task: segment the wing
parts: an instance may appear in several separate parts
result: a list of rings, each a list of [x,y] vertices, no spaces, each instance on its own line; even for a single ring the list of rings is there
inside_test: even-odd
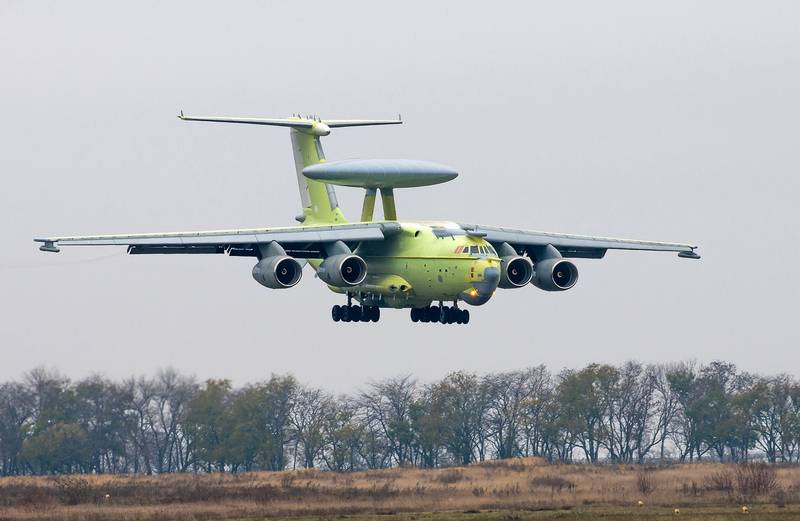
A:
[[[694,250],[698,247],[688,244],[588,236],[537,231],[533,231],[469,224],[462,224],[461,227],[469,234],[483,237],[487,241],[495,245],[507,243],[519,252],[527,252],[529,256],[535,259],[539,250],[550,245],[557,249],[563,257],[582,258],[603,258],[608,249],[628,250],[659,251],[677,252],[680,257],[697,259],[701,258]]]
[[[349,245],[354,245],[363,241],[379,241],[400,231],[399,223],[363,223],[339,225],[241,229],[189,232],[61,237],[38,238],[33,241],[43,243],[39,250],[58,253],[60,246],[127,246],[129,254],[228,254],[234,256],[258,256],[258,245],[276,242],[282,245],[288,254],[298,258],[324,258],[323,248],[325,244],[341,241]]]

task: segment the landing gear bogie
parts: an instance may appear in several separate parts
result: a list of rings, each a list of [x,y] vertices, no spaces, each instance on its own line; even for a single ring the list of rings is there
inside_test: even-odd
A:
[[[331,316],[334,322],[378,322],[380,318],[380,308],[376,306],[367,306],[353,305],[350,303],[344,306],[334,305],[331,310]]]
[[[421,308],[411,308],[411,320],[414,322],[452,324],[468,324],[470,319],[469,311],[465,309],[463,310],[455,306],[451,307],[445,306],[430,306]]]

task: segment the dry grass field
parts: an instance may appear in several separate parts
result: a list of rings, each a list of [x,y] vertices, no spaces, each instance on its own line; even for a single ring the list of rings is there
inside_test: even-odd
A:
[[[478,519],[515,520],[540,519],[617,519],[646,520],[680,516],[680,519],[728,520],[747,515],[750,519],[779,520],[800,519],[800,467],[781,467],[768,470],[713,464],[675,465],[643,469],[636,466],[549,465],[535,458],[481,463],[467,467],[430,470],[410,469],[385,469],[343,474],[312,470],[205,475],[24,477],[0,479],[0,520],[171,520],[311,518],[394,519],[424,521]]]

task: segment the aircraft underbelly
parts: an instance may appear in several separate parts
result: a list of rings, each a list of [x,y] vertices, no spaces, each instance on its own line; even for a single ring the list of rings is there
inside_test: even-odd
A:
[[[363,293],[368,304],[392,307],[421,307],[433,301],[455,301],[461,293],[468,290],[472,287],[475,276],[471,269],[472,259],[409,257],[364,257],[368,267],[368,274],[363,283],[351,288],[330,288],[337,292],[343,293],[348,291],[358,298]]]

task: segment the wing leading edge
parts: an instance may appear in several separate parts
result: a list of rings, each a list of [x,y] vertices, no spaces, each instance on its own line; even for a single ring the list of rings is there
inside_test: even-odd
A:
[[[563,257],[584,258],[602,258],[608,249],[628,250],[677,252],[680,257],[685,258],[700,259],[699,255],[694,250],[698,247],[689,244],[589,236],[537,231],[520,230],[516,229],[469,224],[461,224],[462,228],[469,233],[481,236],[490,243],[498,244],[507,243],[516,249],[526,251],[530,256],[535,258],[536,249],[550,245],[557,249]]]
[[[398,223],[364,223],[329,226],[290,227],[280,228],[262,228],[182,232],[81,236],[38,238],[33,241],[43,243],[39,250],[51,252],[59,252],[59,246],[128,246],[128,253],[135,254],[195,253],[200,254],[225,253],[236,256],[256,256],[257,245],[276,242],[284,246],[290,255],[294,252],[300,257],[310,257],[319,256],[322,244],[340,241],[347,243],[381,240],[399,231]]]

